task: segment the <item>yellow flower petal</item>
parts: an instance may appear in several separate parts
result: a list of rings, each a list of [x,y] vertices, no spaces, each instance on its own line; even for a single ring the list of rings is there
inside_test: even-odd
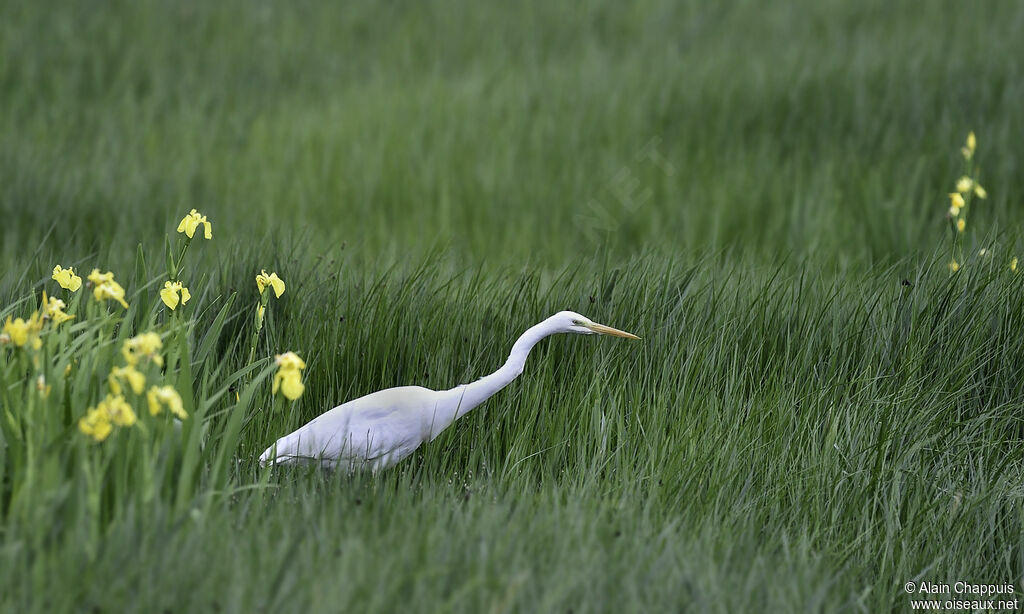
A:
[[[141,359],[146,358],[152,360],[155,364],[160,365],[164,364],[162,358],[158,352],[162,347],[162,341],[158,333],[152,332],[147,332],[127,340],[122,347],[122,354],[128,364],[133,366],[138,364]]]
[[[54,323],[54,325],[59,325],[67,321],[74,319],[75,316],[66,313],[62,311],[56,312],[51,316]]]
[[[181,233],[185,232],[188,227],[191,217],[196,211],[194,208],[192,211],[184,217],[183,217],[178,226],[176,232]]]
[[[126,380],[133,392],[137,395],[141,395],[145,390],[145,376],[131,365],[123,367],[116,367],[110,372],[109,383],[111,390],[114,394],[122,394],[121,380]]]
[[[159,295],[162,301],[169,309],[173,310],[177,307],[179,300],[179,296],[178,294],[171,285],[171,282],[165,282],[165,287],[159,291]]]
[[[65,302],[59,298],[53,297],[48,297],[44,290],[42,301],[43,318],[51,320],[56,327],[64,322],[71,320],[75,317],[64,312]]]
[[[286,398],[293,401],[299,398],[302,394],[304,390],[304,384],[302,383],[299,371],[287,371],[284,375],[281,386],[281,391]]]
[[[167,307],[173,310],[180,304],[184,305],[191,297],[188,289],[183,286],[181,282],[174,282],[166,281],[163,289],[159,290],[161,299]]]
[[[272,393],[275,394],[280,390],[288,400],[294,400],[300,397],[304,390],[304,385],[301,380],[301,374],[299,370],[293,369],[281,369],[275,375],[272,388]]]
[[[189,239],[193,238],[196,230],[201,224],[204,228],[204,237],[208,240],[212,239],[212,225],[207,219],[205,215],[198,213],[196,209],[192,209],[181,221],[177,228],[177,233],[184,233]]]
[[[28,342],[30,334],[30,326],[23,318],[12,319],[9,315],[3,328],[3,332],[15,346],[20,347],[24,346]]]
[[[72,268],[63,269],[60,265],[56,265],[53,270],[52,277],[63,288],[75,292],[81,287],[82,283],[81,277],[75,275]]]
[[[273,382],[272,393],[275,394],[280,390],[288,400],[294,400],[300,397],[305,389],[301,379],[301,372],[306,366],[303,360],[292,351],[275,356],[275,361],[279,367]]]
[[[976,139],[975,134],[972,130],[968,135],[966,141],[965,146],[961,148],[961,152],[963,156],[966,160],[970,160],[972,158],[976,148]]]
[[[151,415],[158,415],[161,411],[162,407],[166,406],[171,413],[180,419],[184,420],[188,417],[187,412],[184,410],[183,401],[177,390],[170,386],[153,386],[147,393],[147,399]]]
[[[124,299],[125,291],[117,282],[108,282],[94,287],[94,299],[98,301],[109,300],[113,300],[119,303],[126,310],[129,306]]]
[[[285,291],[285,284],[283,280],[277,276],[276,272],[268,275],[265,270],[262,270],[260,276],[259,274],[256,278],[257,285],[261,296],[268,285],[272,287],[276,298],[279,298]]]
[[[184,217],[179,224],[176,232],[185,233],[188,238],[193,238],[196,228],[198,224],[196,220],[198,216],[196,209],[192,209],[189,214]]]
[[[178,305],[179,300],[182,305],[188,302],[192,295],[188,293],[188,289],[182,286],[180,281],[164,281],[164,288],[160,292],[160,299],[173,311]]]
[[[296,354],[293,352],[288,352],[275,356],[275,361],[281,370],[304,369],[306,366],[305,362]]]
[[[157,387],[152,387],[147,393],[147,401],[149,409],[151,415],[155,416],[159,414],[161,410],[161,406],[158,398],[157,397]]]
[[[98,269],[93,269],[92,273],[88,276],[89,281],[94,285],[93,295],[95,300],[99,301],[108,300],[113,300],[119,303],[127,310],[128,304],[124,299],[125,293],[124,289],[114,279],[113,272],[100,273]]]
[[[111,422],[117,426],[128,427],[134,425],[137,421],[137,417],[133,409],[125,400],[123,396],[117,395],[108,395],[106,399],[100,404],[106,411]]]
[[[88,276],[88,280],[95,285],[99,285],[107,282],[111,282],[114,280],[114,276],[112,272],[100,273],[99,269],[94,268]]]
[[[85,416],[80,419],[78,425],[81,432],[86,435],[91,437],[97,442],[103,442],[112,431],[112,426],[108,415],[105,410],[97,408],[89,408]]]

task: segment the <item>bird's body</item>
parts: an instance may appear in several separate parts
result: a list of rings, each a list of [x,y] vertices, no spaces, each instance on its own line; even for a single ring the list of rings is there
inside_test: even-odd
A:
[[[270,446],[260,457],[261,464],[316,462],[328,467],[346,470],[365,469],[377,470],[392,466],[415,451],[422,443],[434,439],[451,424],[507,385],[522,373],[527,356],[535,344],[546,336],[558,333],[605,334],[634,338],[631,334],[598,324],[572,312],[560,312],[528,330],[516,342],[506,363],[497,371],[475,382],[444,391],[436,391],[416,386],[404,386],[379,391],[347,402],[324,413]]]
[[[292,433],[280,439],[260,458],[264,463],[272,459],[276,447],[276,462],[319,461],[328,467],[355,468],[362,464],[374,470],[392,465],[411,453],[429,436],[430,424],[426,418],[432,414],[436,404],[437,392],[422,387],[404,386],[379,391],[345,403],[319,416]]]

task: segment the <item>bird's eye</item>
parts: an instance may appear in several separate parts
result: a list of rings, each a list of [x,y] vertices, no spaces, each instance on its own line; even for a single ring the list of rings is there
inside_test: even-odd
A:
[[[577,326],[581,326],[582,324],[582,322],[578,320],[574,319],[575,320],[572,320],[573,325]]]

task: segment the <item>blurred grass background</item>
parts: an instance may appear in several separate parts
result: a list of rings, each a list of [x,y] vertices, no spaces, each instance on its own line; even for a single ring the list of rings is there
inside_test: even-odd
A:
[[[977,222],[1004,230],[1020,209],[1021,112],[1022,12],[1015,3],[935,3],[926,11],[911,3],[660,2],[510,5],[229,1],[211,6],[200,2],[8,3],[0,29],[0,203],[7,262],[43,241],[48,252],[107,248],[112,235],[128,247],[158,236],[193,206],[219,222],[220,238],[256,238],[301,232],[321,250],[344,244],[360,261],[408,259],[438,245],[473,263],[555,266],[600,252],[619,258],[643,250],[690,254],[739,248],[761,259],[790,254],[859,265],[896,259],[932,246],[944,227],[942,201],[958,168],[957,148],[970,128],[980,135],[984,183],[995,188]],[[675,171],[671,175],[642,155],[652,144]],[[633,206],[623,206],[615,189],[633,194]]]
[[[272,308],[265,354],[292,348],[308,358],[307,393],[285,416],[260,413],[242,442],[240,475],[255,475],[246,460],[282,434],[345,399],[396,384],[451,387],[497,368],[518,332],[556,310],[569,308],[645,336],[643,346],[558,338],[540,346],[518,382],[390,474],[374,478],[284,476],[270,490],[240,491],[209,516],[172,517],[162,510],[124,509],[98,549],[83,546],[88,518],[63,518],[58,504],[40,509],[40,528],[6,527],[0,538],[4,606],[17,611],[516,610],[878,611],[907,609],[906,580],[1009,582],[1022,579],[1022,287],[1004,268],[1020,237],[1024,6],[1011,2],[593,2],[581,7],[558,3],[229,2],[0,3],[0,299],[5,305],[42,285],[54,263],[130,274],[139,246],[158,270],[164,237],[193,206],[214,220],[214,241],[193,250],[197,263],[187,274],[200,321],[233,289],[251,307],[259,268],[278,270],[290,289]],[[996,260],[948,278],[947,195],[960,171],[959,146],[971,128],[978,134],[981,177],[991,196],[971,212],[970,246],[995,245]],[[245,311],[230,330],[243,335]]]

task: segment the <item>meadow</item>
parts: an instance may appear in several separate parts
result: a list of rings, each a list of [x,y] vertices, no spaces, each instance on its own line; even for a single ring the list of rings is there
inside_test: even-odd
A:
[[[31,317],[43,291],[65,300],[70,322],[48,321],[23,345],[10,333],[0,351],[0,610],[15,612],[765,611],[874,612],[911,610],[907,582],[1013,585],[1019,599],[1024,579],[1024,281],[1013,260],[1023,256],[1024,5],[1013,3],[678,2],[485,4],[466,2],[143,2],[73,3],[0,3],[0,320]],[[340,402],[393,385],[450,388],[496,370],[522,330],[563,308],[638,334],[642,342],[557,335],[536,347],[521,378],[397,467],[377,475],[260,468],[255,458],[273,441]],[[169,404],[152,416],[145,393],[124,392],[139,420],[95,441],[79,423],[109,393],[111,370],[131,366],[180,394],[187,417],[176,424]],[[304,358],[303,395],[293,402],[273,393],[276,355],[288,350]],[[986,188],[986,199],[969,189],[963,233],[950,221],[951,192],[966,171]],[[179,221],[193,208],[209,218],[212,237],[199,228],[179,265]],[[128,307],[94,298],[93,268],[115,273]],[[141,359],[121,354],[126,340],[157,331],[163,347]],[[170,272],[190,289],[191,300],[171,311],[159,297]],[[278,273],[288,287],[278,299],[260,293],[254,278],[264,270]],[[54,266],[71,267],[86,281],[73,293],[50,278]],[[978,143],[968,163],[960,149],[972,130]],[[267,308],[255,338],[256,304]]]

